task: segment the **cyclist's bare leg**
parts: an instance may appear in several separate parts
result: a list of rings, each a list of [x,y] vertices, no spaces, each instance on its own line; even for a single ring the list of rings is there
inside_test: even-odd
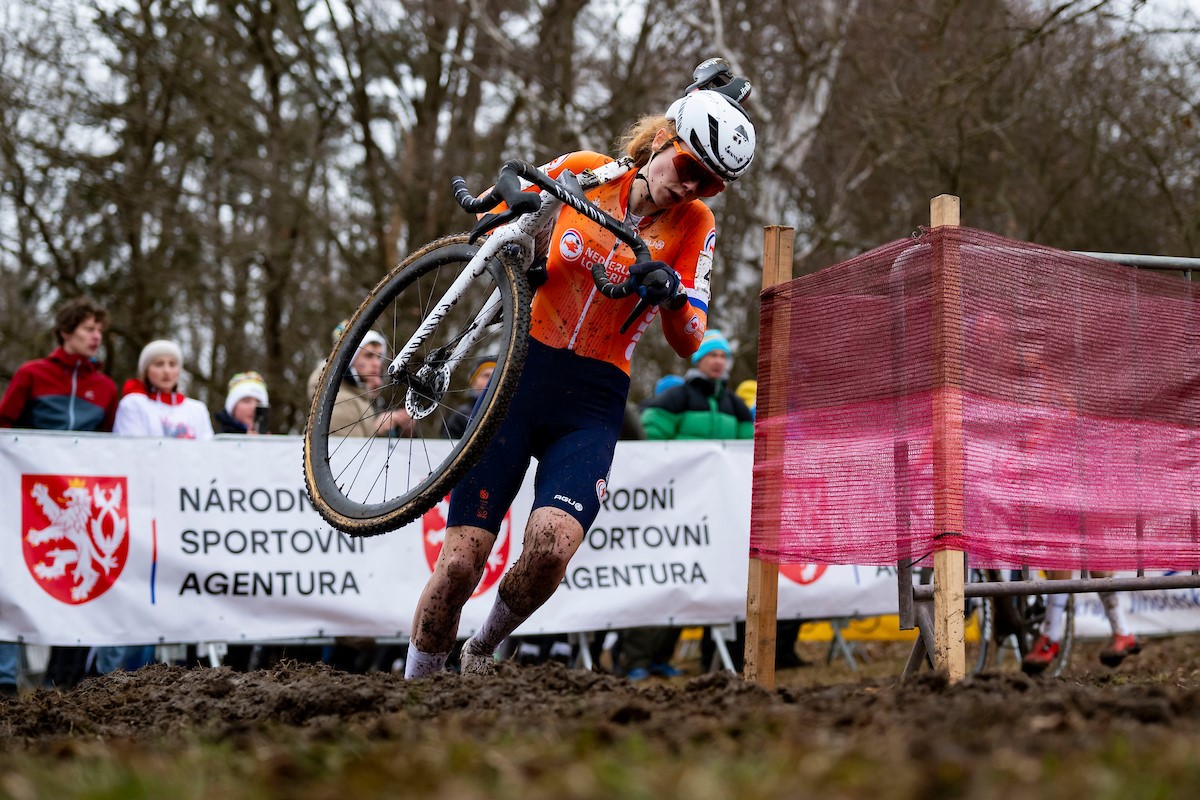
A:
[[[1119,636],[1128,635],[1129,631],[1127,621],[1119,603],[1119,595],[1114,592],[1098,592],[1098,594],[1114,635]],[[1071,571],[1054,570],[1046,572],[1049,579],[1063,579],[1071,577]],[[1098,578],[1111,578],[1115,573],[1108,571],[1097,571],[1091,573],[1091,577]]]
[[[1038,674],[1050,667],[1059,654],[1060,644],[1066,635],[1068,594],[1048,594],[1045,601],[1046,605],[1045,617],[1040,627],[1037,638],[1023,658],[1022,669],[1029,674]],[[1072,577],[1071,570],[1044,570],[1045,578],[1049,580],[1065,580]]]
[[[1112,632],[1112,639],[1108,647],[1101,652],[1099,660],[1107,666],[1114,667],[1118,665],[1129,655],[1134,655],[1140,652],[1141,644],[1130,632],[1127,619],[1120,604],[1120,598],[1118,592],[1097,592]],[[1092,576],[1102,578],[1113,577],[1113,572],[1095,572]]]
[[[471,526],[455,526],[447,529],[444,542],[433,571],[418,602],[414,616],[409,658],[406,664],[406,677],[422,677],[442,669],[455,641],[462,609],[478,584],[496,540],[495,533]]]
[[[542,506],[533,511],[526,527],[522,553],[500,582],[495,603],[480,630],[466,645],[474,655],[490,657],[502,641],[548,600],[560,584],[571,559],[582,543],[584,532],[578,521],[561,510]]]
[[[516,613],[529,616],[548,600],[560,584],[570,561],[583,542],[584,530],[576,519],[556,508],[543,507],[534,510],[526,528],[524,545],[521,556],[501,581],[499,591]]]
[[[1046,599],[1046,618],[1042,632],[1051,642],[1061,642],[1065,635],[1066,619],[1067,594],[1049,594]],[[1073,572],[1069,570],[1046,570],[1045,575],[1047,580],[1066,580],[1072,578]]]

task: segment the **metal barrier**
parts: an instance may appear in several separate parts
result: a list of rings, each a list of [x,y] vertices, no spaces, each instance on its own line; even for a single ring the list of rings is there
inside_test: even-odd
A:
[[[1111,577],[1101,578],[1083,577],[1075,579],[1048,580],[1025,577],[1021,580],[969,582],[963,584],[964,599],[1100,592],[1135,591],[1153,589],[1181,589],[1200,588],[1200,572],[1158,576],[1147,576],[1139,569],[1137,577]],[[934,649],[933,601],[936,586],[916,583],[912,560],[898,563],[897,573],[900,628],[904,630],[917,629],[919,633],[901,676],[909,677],[925,666],[931,666]],[[1028,577],[1030,570],[1024,567],[1022,574]]]

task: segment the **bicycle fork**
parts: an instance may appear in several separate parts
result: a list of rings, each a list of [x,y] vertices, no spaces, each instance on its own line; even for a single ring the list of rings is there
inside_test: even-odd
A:
[[[490,259],[498,257],[509,269],[520,270],[527,266],[533,254],[533,237],[525,228],[531,217],[525,217],[508,230],[495,232],[483,245],[426,316],[417,330],[404,345],[387,367],[387,375],[394,381],[408,386],[405,402],[406,410],[415,421],[426,417],[437,408],[441,397],[449,387],[450,375],[483,336],[487,328],[497,320],[501,313],[502,298],[499,287],[492,292],[472,321],[451,341],[433,350],[418,364],[413,363],[416,354],[465,294],[469,286],[483,274]],[[532,215],[533,222],[539,219],[540,215]]]

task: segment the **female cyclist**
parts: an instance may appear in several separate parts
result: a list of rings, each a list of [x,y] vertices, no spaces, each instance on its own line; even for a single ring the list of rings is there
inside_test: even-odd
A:
[[[601,209],[635,226],[657,260],[631,267],[633,254],[611,234],[566,206],[559,214],[548,242],[546,280],[533,297],[530,348],[509,413],[479,462],[452,491],[445,543],[416,608],[405,674],[411,679],[441,671],[454,644],[462,608],[478,584],[504,516],[520,486],[532,456],[538,459],[533,507],[526,527],[522,553],[499,583],[496,601],[482,627],[462,646],[461,667],[465,674],[493,674],[495,648],[553,594],[599,510],[622,422],[629,385],[629,362],[636,343],[658,315],[669,344],[683,358],[699,348],[706,326],[715,235],[714,216],[700,198],[714,196],[747,171],[754,155],[755,129],[737,100],[749,94],[749,83],[739,77],[719,90],[696,89],[673,103],[666,114],[641,118],[621,138],[627,156],[620,161],[586,150],[564,155],[542,169],[555,178],[565,170],[615,176],[587,194]],[[652,305],[624,335],[620,329],[639,297],[610,300],[595,290],[589,267],[603,262],[612,281],[634,278],[640,297]]]

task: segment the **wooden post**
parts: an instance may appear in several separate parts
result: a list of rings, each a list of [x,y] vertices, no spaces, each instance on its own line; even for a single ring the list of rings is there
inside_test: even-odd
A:
[[[932,429],[934,506],[933,512],[936,542],[955,542],[948,548],[938,549],[934,555],[934,667],[947,672],[950,680],[956,682],[965,676],[964,607],[965,563],[961,543],[964,526],[963,501],[964,460],[963,439],[963,331],[961,265],[957,243],[947,241],[934,256],[932,267],[932,306],[934,381]],[[931,200],[931,227],[958,226],[960,222],[960,202],[957,196],[941,195]]]
[[[747,594],[747,617],[743,675],[745,680],[773,689],[775,682],[775,661],[778,596],[778,565],[750,557]],[[762,285],[765,289],[791,279],[793,264],[794,229],[786,226],[767,226],[764,231],[764,249]],[[760,338],[760,347],[769,341],[772,376],[786,377],[790,336],[790,314],[779,317],[769,339]],[[785,412],[787,393],[782,386],[765,398],[771,405],[771,411]],[[760,413],[763,398],[760,394]]]

